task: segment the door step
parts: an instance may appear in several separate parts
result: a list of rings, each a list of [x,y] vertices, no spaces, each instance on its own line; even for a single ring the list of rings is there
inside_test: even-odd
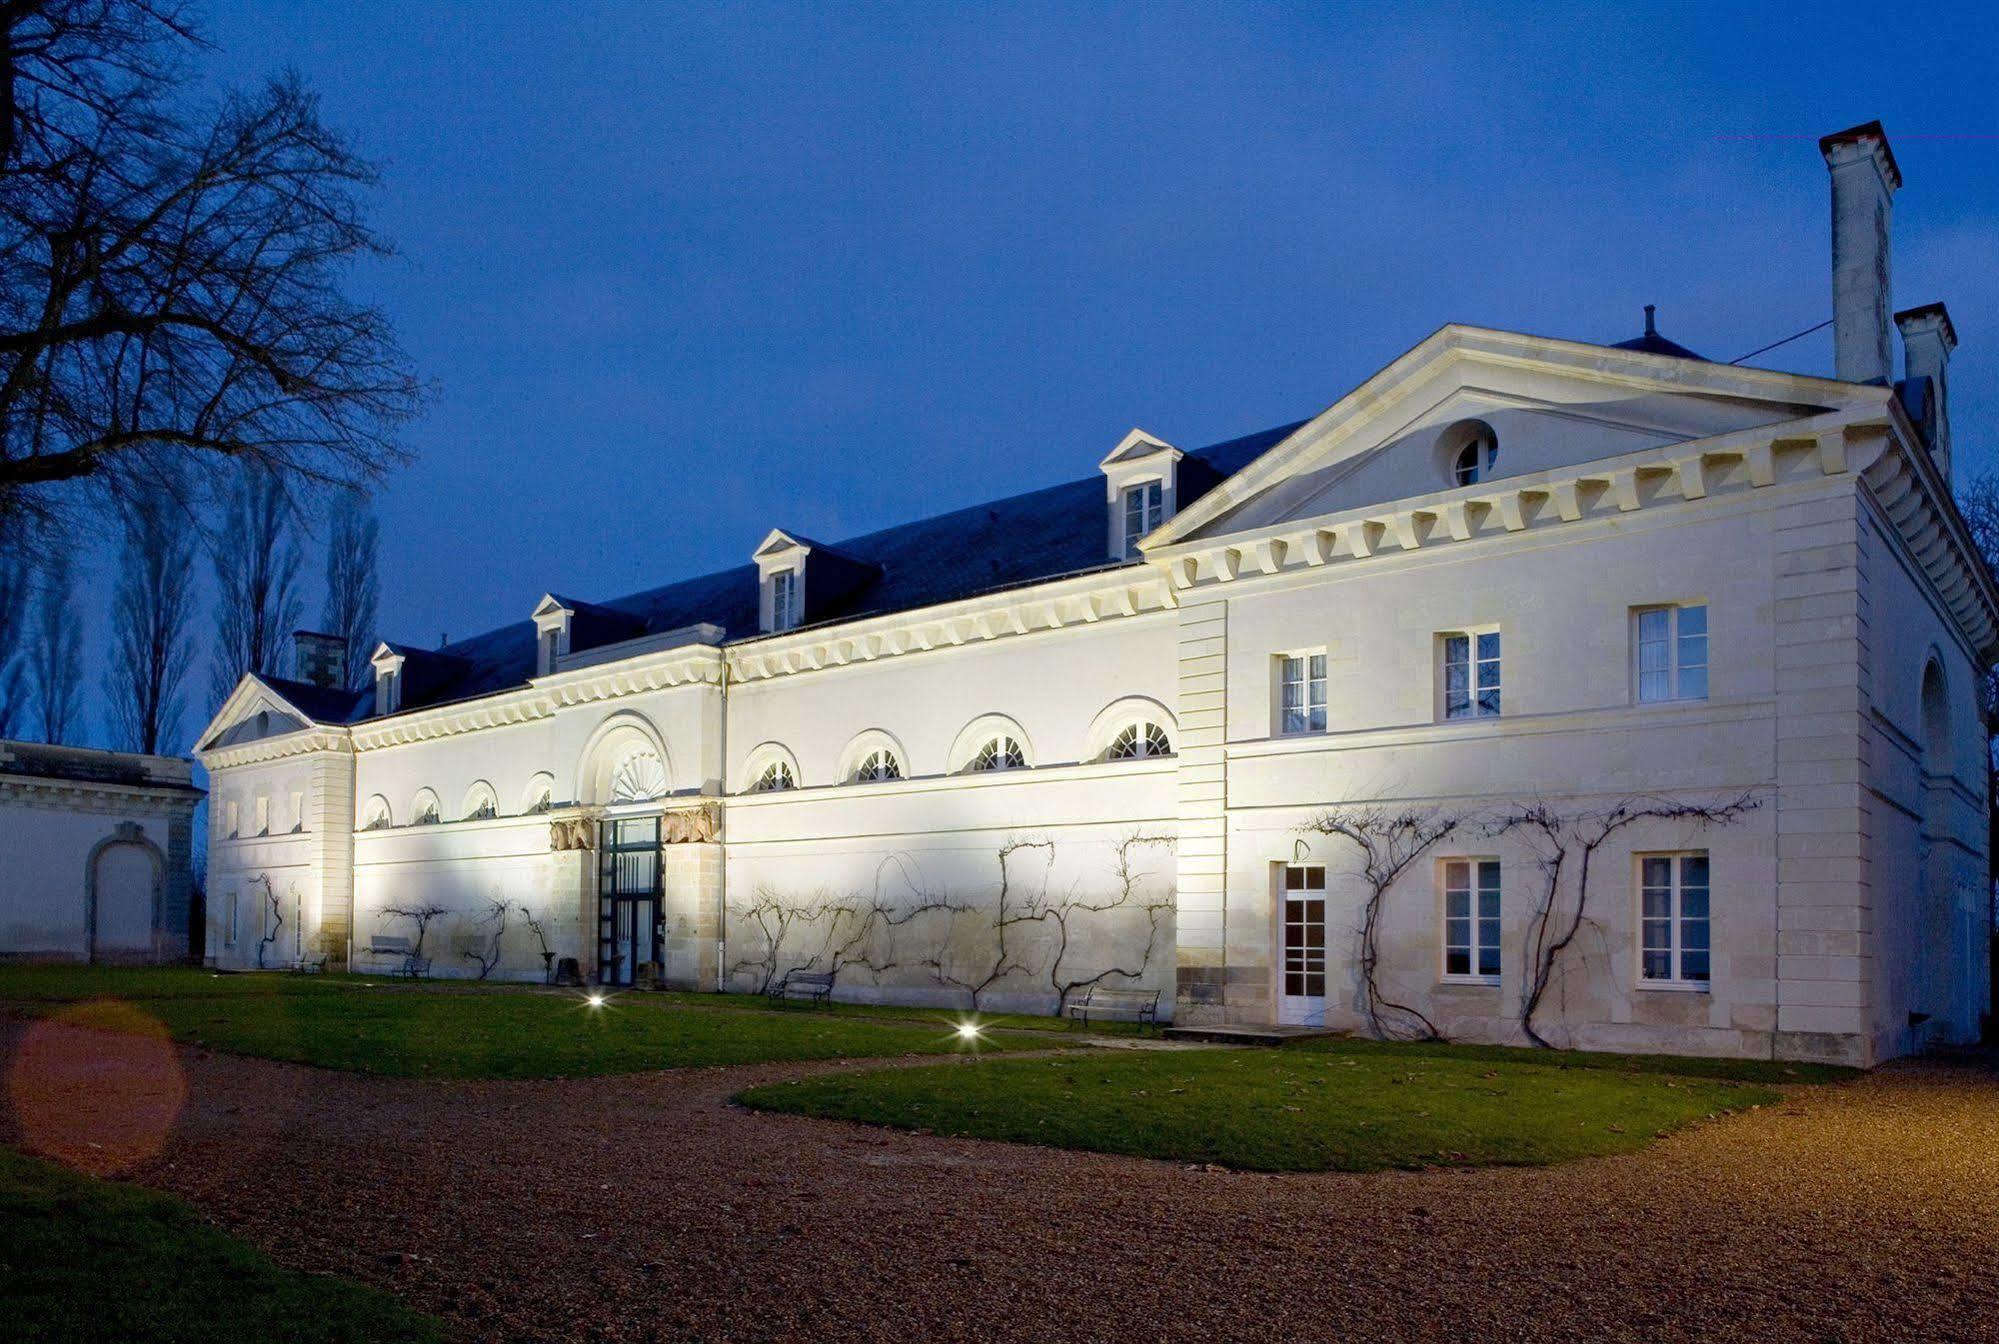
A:
[[[1165,1029],[1162,1036],[1170,1040],[1196,1041],[1216,1044],[1274,1046],[1304,1040],[1333,1038],[1349,1035],[1346,1031],[1322,1027],[1268,1024],[1213,1024],[1196,1026],[1172,1026]]]

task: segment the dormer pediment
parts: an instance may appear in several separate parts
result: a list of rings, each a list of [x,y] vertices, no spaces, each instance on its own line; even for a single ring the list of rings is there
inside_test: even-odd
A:
[[[1133,428],[1118,445],[1100,463],[1100,469],[1108,474],[1117,468],[1155,462],[1163,453],[1170,461],[1177,462],[1184,454],[1170,443],[1140,428]]]
[[[766,575],[778,568],[794,567],[815,548],[813,542],[779,528],[773,528],[752,554],[752,559],[758,564],[760,571]]]

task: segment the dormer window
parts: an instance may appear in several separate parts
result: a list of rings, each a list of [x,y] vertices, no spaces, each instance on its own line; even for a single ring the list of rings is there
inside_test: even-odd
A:
[[[371,661],[375,671],[375,713],[379,716],[398,713],[402,706],[405,657],[391,646],[385,643],[379,645]]]
[[[549,676],[557,670],[560,660],[571,651],[574,608],[567,602],[551,594],[545,596],[532,613],[537,632],[536,676]]]
[[[1163,520],[1163,482],[1155,480],[1125,488],[1124,494],[1124,520],[1123,537],[1125,558],[1136,558],[1139,554],[1138,541],[1156,528]]]
[[[1128,560],[1140,557],[1138,542],[1172,516],[1176,509],[1178,463],[1183,455],[1177,448],[1142,430],[1134,429],[1099,465],[1106,478],[1108,509],[1108,555],[1114,559]]]
[[[793,629],[799,624],[800,608],[799,598],[800,576],[796,570],[779,570],[770,576],[770,628],[773,632]]]

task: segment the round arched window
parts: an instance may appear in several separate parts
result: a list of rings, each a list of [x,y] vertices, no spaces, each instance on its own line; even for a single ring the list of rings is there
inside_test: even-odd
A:
[[[885,748],[880,748],[871,751],[864,757],[855,772],[855,782],[870,782],[898,780],[903,777],[901,765],[893,752]]]
[[[1172,755],[1172,749],[1168,735],[1158,724],[1149,722],[1127,724],[1113,739],[1106,753],[1106,759],[1115,760],[1140,759]]]
[[[1456,485],[1463,486],[1475,484],[1489,477],[1496,462],[1496,438],[1488,426],[1473,426],[1470,436],[1458,450],[1454,460],[1453,472]]]
[[[973,757],[969,767],[973,771],[988,771],[1021,768],[1026,765],[1024,753],[1018,741],[1009,735],[1001,734],[988,739]]]
[[[776,760],[767,765],[752,787],[752,792],[768,792],[790,790],[797,786],[788,762]]]

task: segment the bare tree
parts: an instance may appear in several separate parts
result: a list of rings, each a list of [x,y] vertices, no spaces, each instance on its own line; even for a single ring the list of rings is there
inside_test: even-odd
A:
[[[205,474],[180,468],[227,459],[254,462],[293,479],[325,483],[367,479],[403,455],[396,436],[422,395],[385,316],[342,292],[352,266],[389,250],[363,221],[362,198],[375,182],[374,169],[321,121],[316,99],[290,74],[204,106],[188,58],[201,41],[176,0],[7,0],[0,4],[0,495],[17,511],[48,516],[75,496],[50,487],[84,481],[128,499],[168,486],[197,487]]]
[[[379,590],[377,571],[379,548],[379,525],[363,494],[352,489],[338,492],[331,508],[326,552],[325,599],[321,620],[321,630],[345,640],[345,661],[340,685],[357,688],[373,673],[369,660],[376,622]]]
[[[384,906],[379,917],[385,921],[394,919],[407,920],[414,926],[415,934],[411,947],[404,957],[404,966],[411,979],[417,979],[428,962],[424,955],[424,944],[431,924],[448,912],[445,907],[432,903]]]
[[[226,523],[217,537],[211,553],[215,583],[217,640],[212,668],[211,697],[219,704],[245,673],[282,674],[290,633],[300,620],[297,584],[301,559],[294,533],[292,508],[282,480],[273,472],[253,464],[243,472],[231,501]]]
[[[523,903],[518,908],[524,924],[536,938],[544,965],[544,980],[548,983],[554,983],[557,954],[549,939],[545,922]]]
[[[1981,703],[1987,735],[1988,858],[1988,915],[1999,924],[1999,666],[1982,669]],[[1957,503],[1987,570],[1999,573],[1999,476],[1987,470],[1972,477],[1957,489]]]
[[[193,539],[184,517],[168,498],[157,496],[130,501],[121,511],[123,530],[113,602],[112,643],[106,686],[112,719],[122,743],[130,750],[153,753],[176,744],[182,705],[181,693],[189,656],[188,625],[192,596],[188,573],[194,558]]]
[[[53,744],[67,741],[76,725],[81,700],[82,652],[82,627],[75,608],[74,562],[68,545],[51,546],[44,554],[28,637],[26,660],[29,675],[35,685],[39,734],[42,740]]]
[[[1521,1029],[1535,1046],[1553,1048],[1536,1026],[1536,1014],[1566,968],[1564,957],[1594,922],[1588,911],[1592,862],[1597,851],[1616,833],[1641,822],[1679,822],[1701,828],[1731,824],[1758,806],[1758,799],[1748,792],[1715,805],[1652,797],[1627,797],[1605,808],[1566,813],[1544,802],[1516,805],[1487,824],[1491,835],[1518,833],[1531,838],[1545,879],[1526,929],[1523,951],[1523,992],[1520,1013]],[[1574,872],[1573,897],[1564,890],[1564,876]]]
[[[468,945],[461,954],[478,966],[477,979],[483,981],[495,970],[504,956],[504,940],[512,909],[502,897],[489,898],[487,909],[469,920]]]
[[[1410,1036],[1431,1041],[1442,1037],[1433,1021],[1418,1009],[1386,998],[1379,984],[1381,919],[1387,892],[1414,861],[1465,823],[1457,814],[1421,809],[1397,810],[1374,807],[1340,807],[1322,813],[1306,826],[1307,830],[1348,840],[1362,853],[1361,875],[1368,888],[1358,940],[1358,964],[1366,1010],[1376,1035],[1388,1039]]]

